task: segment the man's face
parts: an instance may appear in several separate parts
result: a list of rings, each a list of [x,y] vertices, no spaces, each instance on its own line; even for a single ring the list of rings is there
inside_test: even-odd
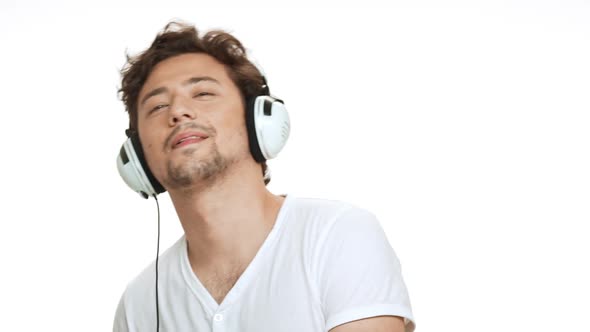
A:
[[[187,189],[197,183],[208,186],[224,175],[229,168],[248,158],[252,159],[249,151],[244,112],[244,105],[238,88],[229,77],[224,66],[209,55],[198,53],[192,53],[171,57],[157,64],[149,76],[138,96],[138,130],[147,162],[155,177],[168,189]]]

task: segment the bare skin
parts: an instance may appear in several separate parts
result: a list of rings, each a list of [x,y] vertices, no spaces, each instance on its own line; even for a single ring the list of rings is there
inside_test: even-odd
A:
[[[156,177],[168,191],[186,235],[189,259],[194,272],[217,302],[221,303],[227,293],[252,260],[272,228],[285,197],[270,193],[264,184],[260,164],[256,163],[250,154],[244,116],[244,102],[239,90],[229,77],[224,66],[206,54],[182,54],[162,61],[153,70],[140,92],[138,99],[138,130],[148,165]],[[179,135],[191,131],[206,134],[207,139],[191,141],[179,146],[174,144]],[[213,79],[195,80],[190,79],[204,77]],[[151,94],[157,88],[163,88],[156,94]]]

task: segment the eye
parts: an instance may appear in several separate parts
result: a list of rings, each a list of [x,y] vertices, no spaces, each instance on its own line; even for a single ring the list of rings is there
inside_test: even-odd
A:
[[[150,114],[164,107],[169,106],[166,104],[160,104],[162,105],[158,105],[151,109],[148,114]]]
[[[212,96],[215,94],[208,92],[199,92],[195,94],[194,94],[193,98],[203,97],[208,96]]]

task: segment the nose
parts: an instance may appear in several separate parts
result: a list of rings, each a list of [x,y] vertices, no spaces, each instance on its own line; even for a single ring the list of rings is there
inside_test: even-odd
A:
[[[196,111],[189,106],[187,101],[181,96],[176,96],[171,102],[169,109],[169,125],[174,126],[183,121],[192,120],[196,119]]]

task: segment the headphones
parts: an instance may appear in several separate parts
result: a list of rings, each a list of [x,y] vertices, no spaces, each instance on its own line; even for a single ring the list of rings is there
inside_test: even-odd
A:
[[[270,95],[270,90],[263,75],[263,90],[260,95],[248,97],[246,101],[245,119],[247,129],[250,151],[256,162],[261,163],[269,159],[275,158],[285,145],[290,133],[290,120],[283,101]],[[150,170],[145,159],[138,133],[128,129],[124,131],[128,138],[123,144],[117,157],[117,167],[120,175],[128,186],[146,199],[166,191]],[[263,176],[265,180],[270,179],[269,167]]]

